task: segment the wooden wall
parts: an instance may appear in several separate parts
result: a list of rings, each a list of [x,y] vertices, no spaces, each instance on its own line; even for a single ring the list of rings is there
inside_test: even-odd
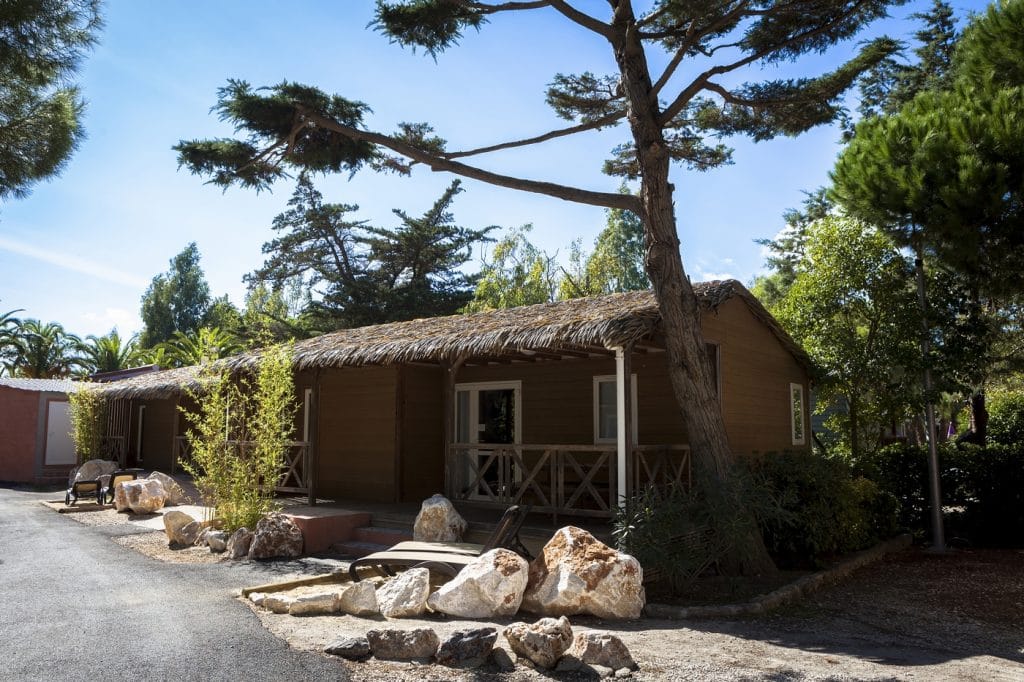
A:
[[[0,386],[0,481],[9,482],[32,482],[36,472],[37,458],[40,468],[43,461],[37,450],[37,436],[41,400],[39,392]]]
[[[401,429],[399,435],[401,488],[399,494],[401,501],[420,501],[436,493],[444,493],[444,432],[442,394],[442,372],[440,368],[409,366],[400,369],[402,388],[398,410],[401,417]]]
[[[753,454],[810,448],[810,426],[808,418],[809,392],[808,378],[805,371],[771,331],[751,314],[742,299],[734,298],[721,305],[715,313],[705,314],[702,324],[706,340],[720,344],[721,364],[722,404],[730,445],[735,453]],[[805,446],[792,444],[789,393],[790,382],[804,386],[804,422]]]
[[[393,501],[397,498],[395,445],[396,425],[396,392],[398,367],[367,367],[324,370],[320,376],[320,390],[317,477],[317,496],[358,500]]]

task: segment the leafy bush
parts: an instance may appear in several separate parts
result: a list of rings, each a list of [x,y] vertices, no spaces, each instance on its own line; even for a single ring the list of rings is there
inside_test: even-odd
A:
[[[778,563],[786,567],[817,567],[826,557],[864,548],[896,532],[896,501],[872,481],[854,474],[844,461],[803,452],[766,455],[759,463],[758,468],[766,483],[786,514],[767,521],[763,526],[766,544]]]
[[[947,536],[965,539],[975,544],[1003,546],[1024,546],[1024,445],[991,444],[984,448],[966,444],[956,445],[949,443],[940,447],[938,452],[941,494]],[[864,455],[853,465],[858,472],[876,482],[880,488],[893,496],[899,502],[899,524],[924,538],[930,530],[930,501],[928,493],[927,446],[892,445]]]
[[[645,575],[665,584],[674,592],[679,593],[694,579],[714,565],[720,565],[736,544],[742,541],[748,533],[758,531],[755,521],[760,524],[784,514],[770,495],[767,487],[743,464],[737,464],[729,478],[730,488],[695,486],[689,491],[674,486],[667,489],[648,488],[628,499],[624,507],[617,509],[612,531],[619,549],[636,557],[644,568]],[[739,510],[751,511],[753,518]]]
[[[71,429],[70,435],[74,443],[76,452],[80,463],[102,457],[102,444],[105,431],[107,414],[107,401],[93,386],[82,384],[79,389],[68,394]]]
[[[1024,390],[1012,390],[995,394],[989,397],[987,408],[989,413],[989,417],[987,435],[990,442],[1007,446],[1019,446],[1024,443]]]
[[[287,443],[292,439],[296,409],[290,355],[287,348],[276,346],[263,351],[255,377],[232,377],[225,371],[210,371],[202,381],[202,388],[191,395],[197,407],[197,411],[182,410],[190,426],[187,435],[192,454],[191,461],[183,462],[184,468],[195,477],[196,485],[214,507],[216,516],[228,531],[244,526],[252,528],[261,517],[278,508],[273,496],[277,480],[284,465]]]

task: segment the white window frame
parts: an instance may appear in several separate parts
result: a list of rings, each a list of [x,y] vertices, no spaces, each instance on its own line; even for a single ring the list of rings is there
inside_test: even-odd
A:
[[[791,439],[793,445],[805,445],[807,425],[805,419],[805,399],[804,386],[799,383],[790,383],[787,397],[790,408],[790,421]],[[800,414],[796,415],[796,410],[794,398],[794,391],[799,391],[799,406]],[[800,432],[800,436],[798,439],[797,428],[797,421],[799,415]]]
[[[600,438],[600,392],[599,387],[600,383],[610,382],[614,385],[617,379],[615,374],[610,375],[597,375],[593,377],[592,387],[593,407],[593,432],[594,444],[617,444],[617,436],[606,438]],[[638,403],[637,376],[634,372],[631,376],[631,417],[633,426],[632,433],[633,446],[638,443]]]
[[[458,425],[458,402],[457,395],[459,391],[466,391],[477,392],[481,390],[492,390],[513,389],[514,395],[515,425],[514,423],[515,439],[514,444],[522,444],[522,380],[504,381],[461,383],[454,385],[456,398],[453,402],[453,424]],[[468,416],[470,424],[478,425],[479,416],[477,412],[479,406],[476,400],[471,399],[469,405],[470,414]],[[479,432],[470,432],[470,443],[479,443]]]

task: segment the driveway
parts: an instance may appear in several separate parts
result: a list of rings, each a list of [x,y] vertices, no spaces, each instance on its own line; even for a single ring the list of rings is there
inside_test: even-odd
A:
[[[318,654],[297,652],[266,631],[245,605],[232,598],[239,586],[275,579],[264,572],[287,570],[287,565],[178,565],[155,561],[110,541],[112,536],[140,530],[124,525],[105,527],[83,526],[38,504],[55,496],[0,488],[0,635],[3,668],[0,678],[14,680],[247,680],[351,680],[341,663]]]

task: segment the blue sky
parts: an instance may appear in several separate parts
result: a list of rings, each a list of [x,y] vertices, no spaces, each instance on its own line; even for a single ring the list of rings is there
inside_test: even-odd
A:
[[[209,113],[217,91],[231,77],[266,86],[285,79],[311,84],[371,105],[369,126],[391,132],[400,121],[430,121],[453,150],[530,136],[565,125],[544,105],[543,94],[554,73],[613,72],[608,47],[549,11],[501,15],[479,33],[467,33],[460,47],[433,59],[404,50],[367,28],[373,5],[369,0],[328,2],[106,0],[102,41],[84,64],[78,81],[89,104],[84,124],[89,135],[60,177],[38,185],[28,198],[0,204],[0,312],[22,307],[24,316],[57,321],[74,333],[100,335],[115,326],[125,335],[140,330],[139,301],[153,276],[167,269],[169,259],[195,240],[213,295],[227,294],[239,306],[245,297],[241,276],[262,264],[261,245],[272,237],[271,220],[284,209],[293,185],[284,181],[263,194],[233,188],[225,193],[178,169],[172,146],[182,139],[224,136],[232,132]],[[824,184],[838,149],[836,131],[823,127],[797,138],[755,144],[735,138],[734,164],[702,174],[675,169],[673,179],[684,265],[694,281],[728,276],[749,282],[762,266],[761,249],[752,240],[773,235],[782,227],[781,212],[802,202],[803,192]],[[569,242],[580,236],[588,246],[605,223],[604,210],[466,181],[453,209],[457,220],[468,227],[534,225],[532,239],[539,247],[565,256]],[[626,133],[620,128],[482,158],[478,164],[510,174],[614,192],[620,180],[600,174],[601,162]],[[361,175],[324,178],[317,182],[327,201],[359,204],[361,218],[393,227],[393,207],[418,215],[428,208],[453,178],[419,168],[411,177]],[[815,74],[833,67],[853,52],[854,44],[771,71],[746,73],[743,80]],[[906,17],[931,3],[916,2],[900,8],[861,37],[885,33],[904,38],[916,27]],[[960,16],[984,8],[983,1],[953,3]],[[608,5],[601,0],[582,0],[576,5],[600,15]]]

